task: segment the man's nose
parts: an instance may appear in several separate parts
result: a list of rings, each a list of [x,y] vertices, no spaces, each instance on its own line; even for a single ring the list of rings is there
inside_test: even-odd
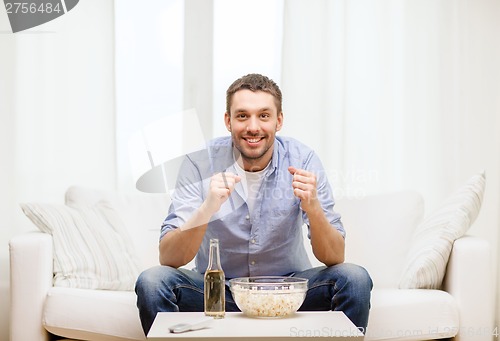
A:
[[[259,123],[258,118],[257,118],[253,116],[247,121],[247,132],[254,133],[259,131]]]

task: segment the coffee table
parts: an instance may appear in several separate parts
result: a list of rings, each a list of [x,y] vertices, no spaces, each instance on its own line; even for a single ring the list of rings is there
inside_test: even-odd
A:
[[[204,316],[204,312],[159,312],[148,334],[147,339],[152,340],[184,341],[195,340],[199,341],[232,340],[246,341],[253,340],[261,341],[292,340],[298,337],[307,339],[320,337],[325,340],[348,341],[363,340],[364,336],[348,318],[342,312],[334,311],[324,311],[320,312],[298,312],[289,317],[276,319],[254,318],[246,317],[242,312],[228,312],[224,319],[215,319],[209,328],[181,333],[170,333],[168,327],[178,323],[200,319]]]

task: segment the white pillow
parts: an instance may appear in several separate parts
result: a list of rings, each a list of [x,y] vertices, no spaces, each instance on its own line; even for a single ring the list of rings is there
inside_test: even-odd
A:
[[[128,290],[133,290],[139,271],[135,251],[123,223],[112,207],[107,202],[100,202],[92,206],[78,207],[70,207],[62,205],[31,203],[21,204],[22,210],[42,232],[48,233],[53,236],[54,262],[54,286],[89,289]]]
[[[132,193],[122,193],[114,191],[106,191],[77,186],[71,186],[66,193],[66,205],[72,207],[91,206],[100,201],[108,201],[122,219],[131,238],[138,255],[138,261],[141,269],[146,269],[153,266],[159,265],[159,240],[161,225],[163,221],[167,216],[170,203],[170,199],[168,194]]]
[[[402,289],[437,289],[441,287],[447,264],[454,241],[464,235],[479,213],[485,187],[485,176],[484,172],[471,178],[466,184],[447,199],[442,206],[430,215],[417,227],[399,286]]]

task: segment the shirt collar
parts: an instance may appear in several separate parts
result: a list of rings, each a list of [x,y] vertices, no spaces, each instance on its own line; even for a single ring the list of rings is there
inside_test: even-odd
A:
[[[271,164],[267,173],[268,177],[270,175],[279,168],[280,162],[280,155],[282,155],[284,151],[282,145],[277,137],[275,137],[275,139],[273,149],[273,155],[271,160]]]

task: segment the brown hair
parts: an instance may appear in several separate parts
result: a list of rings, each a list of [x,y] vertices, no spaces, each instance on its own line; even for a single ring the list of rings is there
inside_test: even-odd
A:
[[[277,114],[281,113],[282,109],[282,95],[281,91],[276,83],[272,80],[265,76],[258,74],[248,74],[238,79],[232,83],[226,92],[226,112],[230,114],[230,109],[233,95],[238,91],[243,89],[247,89],[253,91],[262,91],[271,94],[274,98],[276,103],[277,109]]]

